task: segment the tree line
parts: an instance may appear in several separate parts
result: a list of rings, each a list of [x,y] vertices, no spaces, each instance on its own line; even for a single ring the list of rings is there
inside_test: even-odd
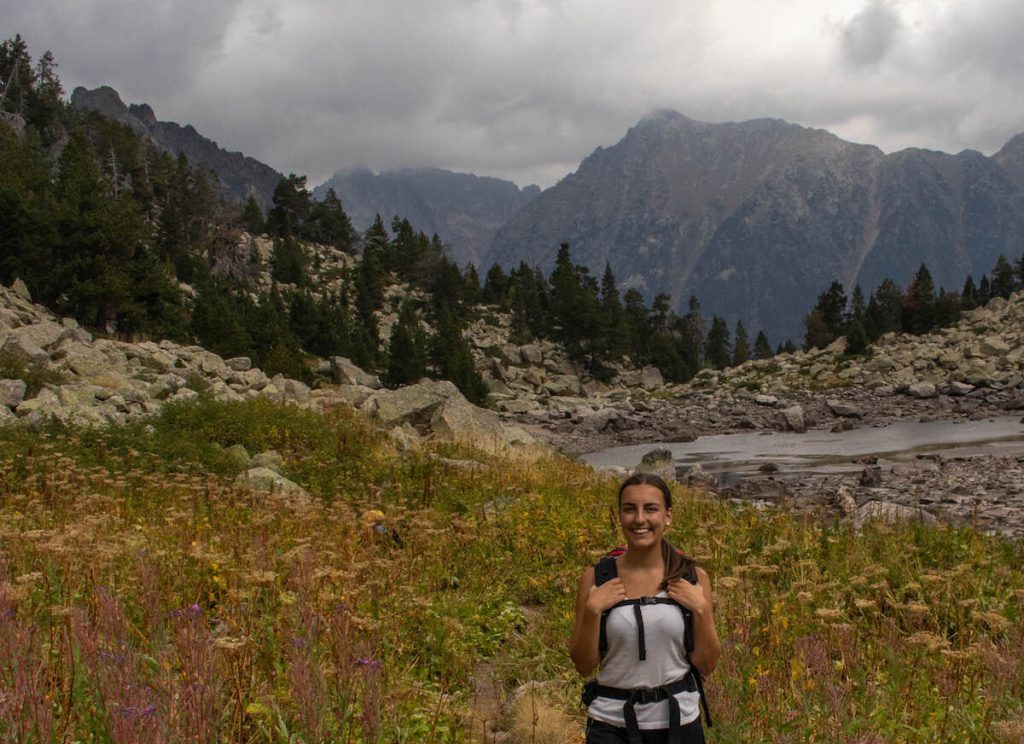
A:
[[[804,349],[823,348],[841,336],[846,336],[846,353],[851,355],[867,353],[871,344],[887,333],[896,332],[918,335],[955,324],[963,312],[985,304],[995,297],[1008,298],[1013,292],[1024,288],[1024,254],[1013,263],[1001,254],[989,275],[984,273],[977,285],[971,275],[966,276],[961,293],[940,288],[936,291],[933,278],[923,262],[905,289],[891,279],[883,280],[866,302],[859,284],[848,299],[842,282],[833,281],[829,288],[819,295],[816,305],[805,318]]]

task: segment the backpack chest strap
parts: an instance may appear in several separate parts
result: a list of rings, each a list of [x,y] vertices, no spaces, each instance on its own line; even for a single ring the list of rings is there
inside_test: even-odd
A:
[[[644,605],[670,604],[678,606],[681,611],[685,609],[674,600],[666,597],[642,597],[638,599],[629,599],[621,601],[602,613],[600,621],[599,646],[599,654],[603,659],[608,647],[606,621],[608,614],[613,610],[619,607],[632,606],[637,629],[639,657],[640,662],[646,660],[646,653],[645,632],[642,609]]]

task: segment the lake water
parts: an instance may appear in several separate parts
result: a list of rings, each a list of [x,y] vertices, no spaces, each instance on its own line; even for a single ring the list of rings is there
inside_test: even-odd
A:
[[[790,432],[747,432],[734,434],[705,436],[688,443],[654,443],[617,447],[582,455],[581,460],[595,467],[618,466],[631,469],[637,465],[645,453],[657,447],[671,450],[678,471],[698,463],[724,485],[758,472],[758,468],[769,461],[778,467],[780,477],[851,472],[858,472],[864,468],[863,458],[876,457],[880,465],[909,460],[921,454],[937,454],[946,458],[994,455],[1024,454],[1024,428],[1020,415],[995,417],[974,421],[899,422],[883,427],[866,427],[844,432],[811,431],[801,434]]]

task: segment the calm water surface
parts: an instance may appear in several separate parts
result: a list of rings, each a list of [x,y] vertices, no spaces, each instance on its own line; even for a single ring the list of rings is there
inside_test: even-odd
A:
[[[867,427],[845,432],[809,431],[803,434],[788,432],[747,432],[735,434],[706,436],[689,443],[652,443],[611,448],[583,455],[581,459],[593,466],[635,467],[646,452],[661,447],[671,451],[678,470],[698,463],[725,484],[755,473],[767,461],[779,467],[779,476],[800,476],[861,471],[865,465],[859,460],[874,455],[882,465],[909,460],[920,454],[932,453],[947,457],[972,457],[982,455],[1024,454],[1024,427],[1019,415],[995,417],[977,421],[898,422],[884,427]]]

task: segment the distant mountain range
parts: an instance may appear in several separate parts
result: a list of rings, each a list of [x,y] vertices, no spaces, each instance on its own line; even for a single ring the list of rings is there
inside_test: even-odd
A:
[[[357,229],[365,230],[379,212],[388,224],[396,214],[409,219],[416,229],[442,237],[456,263],[474,262],[482,275],[494,261],[510,268],[523,260],[550,270],[560,242],[571,242],[573,259],[599,274],[609,262],[622,288],[639,287],[647,297],[668,293],[676,309],[684,312],[691,293],[699,297],[704,315],[719,314],[732,324],[741,319],[751,333],[762,328],[773,342],[801,338],[803,318],[833,279],[870,294],[885,277],[905,285],[922,262],[928,265],[938,286],[959,290],[966,275],[988,273],[1001,253],[1012,259],[1024,252],[1024,133],[1015,137],[991,158],[970,150],[955,155],[913,148],[887,155],[874,146],[849,143],[828,132],[772,119],[713,124],[694,121],[674,111],[658,111],[642,119],[614,146],[596,149],[572,174],[542,193],[535,185],[521,189],[510,181],[434,169],[403,169],[376,174],[366,169],[341,171],[313,191],[319,199],[333,186]],[[126,106],[113,88],[76,89],[71,98],[74,107],[93,109],[127,125],[169,151],[207,165],[218,176],[225,192],[237,200],[253,195],[266,208],[281,174],[257,160],[223,149],[190,126],[158,121],[148,104]]]
[[[1017,136],[991,159],[973,150],[951,155],[913,148],[887,155],[874,146],[849,143],[825,131],[769,119],[717,124],[700,123],[673,111],[661,111],[644,118],[613,147],[596,149],[573,173],[526,205],[498,231],[482,265],[495,261],[509,267],[524,258],[549,270],[561,241],[571,242],[573,259],[599,273],[609,261],[622,287],[639,287],[648,297],[667,292],[678,310],[684,310],[691,294],[697,294],[705,315],[720,314],[732,324],[741,318],[750,332],[763,328],[773,342],[801,338],[803,318],[832,281],[839,278],[850,292],[857,283],[868,296],[886,276],[904,285],[924,261],[938,285],[959,291],[968,272],[977,277],[991,269],[1001,253],[1012,259],[1024,252],[1024,136]]]
[[[379,213],[388,225],[396,214],[408,219],[413,226],[429,235],[438,234],[448,248],[452,258],[461,266],[472,261],[476,263],[489,247],[494,232],[520,208],[541,192],[537,186],[520,187],[509,181],[430,168],[396,170],[376,174],[367,169],[342,170],[312,192],[321,200],[329,187],[335,189],[357,230],[365,231]],[[126,105],[114,89],[105,86],[91,90],[80,87],[72,92],[71,103],[75,108],[93,110],[125,125],[175,156],[183,152],[191,163],[202,163],[216,175],[227,197],[240,201],[252,195],[265,210],[272,202],[273,192],[282,174],[257,160],[219,147],[217,143],[203,136],[191,126],[158,120],[149,104]]]
[[[510,181],[432,168],[391,170],[377,174],[365,169],[342,171],[314,190],[314,197],[322,199],[328,188],[334,188],[357,230],[366,230],[379,212],[387,225],[395,215],[407,218],[416,229],[430,235],[436,233],[442,238],[452,257],[461,266],[473,261],[480,270],[480,259],[489,249],[494,232],[505,223],[521,208],[542,192],[535,184],[521,189]]]

